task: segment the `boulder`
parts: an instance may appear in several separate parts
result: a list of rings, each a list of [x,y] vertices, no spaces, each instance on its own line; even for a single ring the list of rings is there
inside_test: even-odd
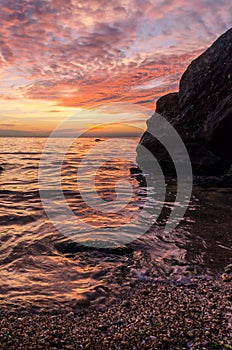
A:
[[[216,154],[225,159],[232,160],[232,139],[231,135],[232,129],[232,35],[232,28],[224,34],[208,49],[199,57],[192,62],[182,77],[180,82],[179,97],[179,102],[181,110],[181,116],[180,123],[185,124],[189,132],[194,138],[199,139],[203,142]]]
[[[200,56],[192,62],[183,75],[181,79],[179,92],[175,92],[161,97],[157,102],[156,112],[166,118],[175,128],[184,142],[189,153],[192,164],[194,175],[223,175],[229,170],[232,160],[232,60],[231,56],[232,48],[232,28],[224,34],[208,49]],[[166,175],[174,175],[175,169],[169,155],[162,145],[148,132],[155,129],[155,121],[156,115],[154,114],[147,122],[148,128],[140,140],[140,144],[146,147],[156,158],[160,163]],[[138,165],[144,161],[140,145],[137,150],[138,158],[137,156]]]

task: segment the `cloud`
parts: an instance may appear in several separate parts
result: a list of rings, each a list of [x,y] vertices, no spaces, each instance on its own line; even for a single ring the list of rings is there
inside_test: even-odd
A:
[[[168,84],[168,80],[167,82],[164,77],[158,77],[158,78],[150,80],[145,83],[141,85],[134,86],[133,85],[132,90],[148,90]]]
[[[190,60],[199,54],[199,51],[190,54],[178,55],[160,56],[159,59],[153,60],[146,59],[137,67],[132,66],[114,73],[106,80],[95,79],[95,78],[84,81],[77,85],[75,80],[66,79],[54,82],[49,82],[45,80],[33,85],[29,86],[25,92],[31,98],[38,98],[57,101],[60,106],[83,107],[89,107],[98,104],[113,102],[125,102],[145,104],[154,109],[155,100],[164,93],[178,89],[178,81],[183,71]]]
[[[189,62],[200,53],[221,33],[231,26],[232,4],[225,0],[197,0],[193,2],[187,2],[183,0],[144,0],[142,8],[140,0],[117,0],[113,1],[103,0],[1,0],[0,23],[0,69],[10,75],[8,86],[2,97],[12,95],[12,91],[29,99],[54,101],[55,105],[62,106],[85,107],[114,101],[129,102],[153,106],[156,99],[164,93],[177,89],[179,79]],[[18,82],[13,87],[12,80],[13,79]]]
[[[50,110],[47,112],[52,113],[58,113],[62,111],[60,110]]]
[[[10,123],[0,123],[0,127],[3,128],[11,128],[16,126],[16,124]]]

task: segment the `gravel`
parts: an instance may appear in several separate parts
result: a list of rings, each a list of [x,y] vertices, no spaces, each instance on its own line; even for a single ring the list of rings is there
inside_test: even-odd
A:
[[[231,281],[220,277],[215,278],[201,278],[197,277],[187,284],[142,282],[129,286],[127,290],[123,290],[118,298],[110,299],[103,304],[83,303],[79,309],[62,309],[57,313],[51,311],[46,313],[40,312],[35,313],[5,310],[1,312],[0,331],[0,350],[6,350],[49,349],[53,350],[60,349],[130,349],[134,350],[149,349],[165,350],[170,349],[232,349]]]

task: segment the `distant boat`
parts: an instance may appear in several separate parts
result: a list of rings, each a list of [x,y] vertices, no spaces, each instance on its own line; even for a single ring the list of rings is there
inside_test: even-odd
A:
[[[95,142],[99,142],[104,140],[98,138],[97,138],[96,137]]]

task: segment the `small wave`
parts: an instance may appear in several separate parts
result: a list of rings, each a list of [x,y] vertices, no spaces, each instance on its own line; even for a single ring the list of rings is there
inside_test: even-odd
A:
[[[41,152],[1,152],[2,155],[41,155]],[[51,151],[49,154],[51,153],[52,155]]]
[[[20,225],[24,225],[35,221],[40,217],[37,215],[31,215],[33,216],[27,215],[2,215],[0,218],[1,226],[7,225],[5,226],[12,225],[16,225],[14,224]]]

